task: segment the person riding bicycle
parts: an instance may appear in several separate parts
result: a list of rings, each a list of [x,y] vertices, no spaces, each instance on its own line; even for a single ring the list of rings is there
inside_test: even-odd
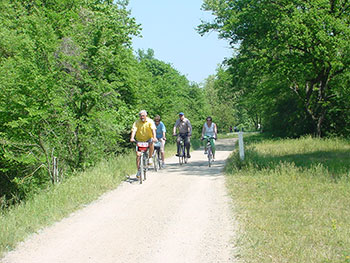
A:
[[[154,146],[153,142],[157,142],[156,135],[156,128],[153,120],[147,117],[147,111],[142,109],[139,113],[139,115],[140,119],[134,122],[130,139],[130,142],[135,142],[135,137],[138,142],[148,142],[149,144],[149,156],[153,156]],[[137,178],[139,175],[140,160],[141,152],[136,151],[136,162],[138,170]],[[149,159],[149,164],[152,164],[152,158]]]
[[[176,156],[180,156],[180,144],[181,138],[184,140],[185,146],[187,153],[187,158],[191,158],[190,151],[190,138],[192,134],[192,126],[189,120],[185,117],[183,112],[179,112],[179,119],[176,120],[173,130],[173,135],[176,136],[176,131],[178,127],[179,131],[179,135],[177,138],[177,152]]]
[[[156,127],[156,137],[157,139],[160,143],[160,149],[162,164],[163,169],[165,165],[164,149],[166,138],[166,134],[165,136],[166,130],[166,128],[159,115],[156,115],[154,119],[154,120]]]
[[[212,117],[208,116],[206,119],[206,121],[203,126],[202,131],[201,139],[203,140],[205,137],[209,139],[212,149],[213,156],[213,160],[215,160],[215,141],[213,140],[217,139],[217,128],[216,124],[212,122]],[[207,143],[205,143],[205,150],[204,154],[207,154]]]

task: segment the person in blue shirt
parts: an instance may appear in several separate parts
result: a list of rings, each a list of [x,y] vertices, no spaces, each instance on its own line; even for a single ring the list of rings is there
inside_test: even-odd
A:
[[[160,149],[161,155],[162,165],[163,169],[165,165],[164,149],[166,138],[166,128],[159,115],[157,115],[154,117],[154,121],[156,126],[156,137],[160,143]]]

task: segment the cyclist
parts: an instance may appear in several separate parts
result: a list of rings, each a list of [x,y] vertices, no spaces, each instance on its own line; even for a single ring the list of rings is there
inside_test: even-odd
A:
[[[202,131],[201,139],[203,140],[205,136],[206,137],[212,138],[214,139],[210,139],[213,155],[213,160],[215,160],[215,143],[214,141],[217,137],[217,128],[216,124],[212,122],[212,117],[208,116],[206,119],[206,121],[203,126]],[[205,150],[204,154],[207,154],[207,145],[205,142]]]
[[[190,138],[192,134],[192,127],[190,121],[186,118],[185,117],[183,112],[180,112],[179,115],[179,119],[176,120],[173,130],[173,135],[176,136],[176,131],[178,127],[179,131],[179,135],[177,138],[177,152],[176,156],[179,156],[180,154],[180,145],[181,137],[184,141],[187,153],[187,158],[191,158],[190,153]]]
[[[161,143],[160,148],[162,164],[163,169],[165,165],[164,151],[164,149],[166,138],[166,134],[165,136],[166,130],[166,128],[159,115],[156,115],[154,119],[154,120],[156,127],[156,136],[157,140]]]
[[[134,122],[130,139],[130,142],[135,142],[135,136],[137,141],[144,142],[149,142],[149,156],[153,156],[154,147],[153,142],[157,142],[156,135],[156,128],[154,123],[153,120],[147,117],[147,112],[144,110],[140,110],[139,115],[140,119]],[[140,175],[139,166],[140,168],[140,160],[141,152],[136,151],[136,162],[138,170],[137,177],[141,176]],[[149,164],[152,164],[152,158],[149,159]]]

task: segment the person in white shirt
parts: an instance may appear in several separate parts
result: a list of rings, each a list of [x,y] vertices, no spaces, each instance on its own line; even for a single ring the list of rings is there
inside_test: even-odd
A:
[[[217,128],[216,124],[212,122],[212,119],[209,115],[206,119],[206,121],[203,126],[202,131],[202,135],[201,137],[202,141],[205,137],[208,141],[209,139],[211,144],[213,155],[213,159],[215,159],[215,141],[213,141],[217,139]],[[205,150],[204,154],[207,154],[207,143],[205,143]]]

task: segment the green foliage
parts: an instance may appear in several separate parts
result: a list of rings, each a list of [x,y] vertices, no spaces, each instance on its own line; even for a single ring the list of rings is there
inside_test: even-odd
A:
[[[153,50],[148,50],[149,54],[139,54],[139,59],[135,56],[131,47],[132,37],[139,34],[140,27],[127,9],[127,1],[96,1],[92,0],[52,1],[37,0],[15,1],[5,0],[0,2],[0,189],[0,195],[3,207],[23,199],[36,193],[40,189],[57,182],[53,161],[57,156],[59,173],[62,179],[71,175],[78,170],[83,170],[94,165],[102,159],[125,152],[128,146],[130,128],[139,109],[146,109],[152,117],[157,114],[161,115],[170,132],[179,111],[184,111],[193,122],[195,129],[199,133],[199,121],[205,118],[206,106],[202,90],[196,84],[192,84],[169,64],[155,59]]]
[[[201,24],[198,29],[202,35],[212,30],[218,31],[221,38],[227,39],[232,45],[239,44],[238,52],[228,63],[233,82],[227,90],[232,93],[240,92],[240,97],[233,100],[244,107],[248,115],[252,116],[256,113],[263,113],[263,126],[273,123],[277,115],[281,122],[285,116],[281,111],[280,105],[286,101],[298,107],[293,116],[288,120],[288,129],[293,130],[292,134],[312,133],[320,136],[330,130],[339,134],[344,133],[336,124],[331,113],[343,109],[342,104],[333,98],[348,97],[347,81],[349,72],[349,44],[350,34],[349,3],[342,1],[329,1],[325,0],[309,1],[302,1],[288,0],[283,2],[250,0],[227,1],[205,0],[203,6],[204,10],[211,11],[215,16],[214,21]],[[294,125],[293,120],[304,121],[308,124],[300,129]],[[347,118],[342,115],[336,118],[341,122],[349,123]]]
[[[141,97],[139,101],[139,106],[146,109],[152,118],[156,115],[160,115],[168,131],[168,135],[171,135],[173,127],[179,112],[184,112],[186,116],[191,122],[194,132],[193,137],[199,137],[200,135],[202,126],[209,111],[209,106],[206,102],[203,90],[195,83],[189,83],[188,80],[169,64],[158,60],[154,56],[154,51],[148,48],[147,52],[140,50],[138,52],[138,58],[143,74],[142,79],[144,80],[143,85],[140,89],[141,94],[146,94],[146,96]]]

